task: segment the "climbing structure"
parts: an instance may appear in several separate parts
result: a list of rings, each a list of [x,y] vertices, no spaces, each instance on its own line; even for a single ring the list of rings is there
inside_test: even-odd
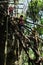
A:
[[[0,30],[2,30],[0,31],[0,58],[1,58],[0,61],[1,62],[0,65],[21,65],[19,64],[20,62],[19,60],[20,60],[21,54],[22,52],[25,52],[26,55],[27,55],[28,58],[28,61],[27,62],[28,62],[28,65],[32,64],[32,65],[40,65],[43,64],[43,57],[40,56],[40,49],[39,49],[39,46],[40,46],[40,41],[42,46],[43,45],[42,41],[43,42],[43,39],[40,38],[39,34],[36,29],[34,28],[33,29],[28,26],[27,26],[27,23],[34,24],[34,25],[37,25],[43,27],[43,25],[40,25],[35,23],[31,23],[32,22],[26,21],[26,20],[23,20],[24,21],[23,29],[24,31],[20,30],[18,21],[19,21],[19,18],[17,17],[17,18],[16,17],[12,19],[12,17],[10,15],[8,15],[8,4],[10,3],[8,1],[0,1],[1,4],[0,4]],[[29,53],[30,49],[34,52],[34,56],[35,56],[35,58],[31,58],[30,54],[29,54],[30,52]],[[25,33],[25,30],[28,30],[28,32],[29,32],[28,35],[23,34]],[[18,14],[18,12],[16,14]],[[4,6],[5,3],[5,6]],[[1,17],[1,16],[3,16]],[[28,22],[26,23],[26,22]],[[30,33],[30,32],[32,32]],[[7,5],[6,4],[7,4]],[[6,6],[6,7],[5,6]],[[4,7],[5,7],[5,8]],[[42,51],[43,51],[43,50]],[[22,64],[22,63],[21,64]]]

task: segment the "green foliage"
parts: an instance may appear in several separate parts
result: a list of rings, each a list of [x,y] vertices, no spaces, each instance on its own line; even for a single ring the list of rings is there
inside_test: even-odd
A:
[[[43,28],[39,26],[37,26],[36,30],[38,31],[39,35],[42,35],[43,33]]]
[[[39,13],[42,9],[43,11],[43,4],[41,0],[31,0],[31,2],[30,2],[28,7],[27,14],[26,16],[31,18],[33,21],[33,22],[40,21],[40,25],[41,23],[43,26],[43,17],[41,20],[39,14]],[[43,28],[40,26],[36,25],[35,31],[36,30],[38,33],[40,38],[41,35],[43,35]],[[35,58],[36,60],[36,57],[33,50],[30,48],[28,52],[30,58],[34,60]],[[39,49],[40,56],[43,57],[42,45],[41,44],[43,43],[39,42],[41,43],[37,42],[39,43],[38,49]],[[32,48],[34,46],[34,42],[32,40],[31,42]],[[30,24],[28,24],[26,23],[28,27],[32,28],[31,27]],[[25,31],[25,36],[26,34],[29,35],[27,34],[28,32],[26,29]],[[22,57],[25,59],[25,62],[27,58],[25,57],[26,58]],[[31,63],[30,65],[32,65]],[[24,65],[25,65],[25,64],[24,63]]]
[[[43,19],[41,19],[41,24],[43,24]]]
[[[35,23],[38,19],[39,21],[39,13],[42,7],[42,3],[41,0],[32,0],[29,4],[27,12],[27,15],[31,16],[29,17],[32,18],[32,19]]]
[[[43,27],[37,25],[36,30],[38,31],[39,35],[43,35]],[[43,26],[43,19],[41,19],[40,21],[40,25],[41,23]]]
[[[23,51],[22,55],[22,59],[23,59],[22,65],[28,65],[28,58],[24,51]]]
[[[35,56],[33,51],[30,47],[29,51],[29,55],[31,59],[35,59]]]

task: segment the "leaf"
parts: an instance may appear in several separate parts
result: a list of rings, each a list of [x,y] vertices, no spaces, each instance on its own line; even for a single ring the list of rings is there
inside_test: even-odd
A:
[[[29,55],[31,59],[35,59],[35,56],[33,51],[30,47],[29,51]]]

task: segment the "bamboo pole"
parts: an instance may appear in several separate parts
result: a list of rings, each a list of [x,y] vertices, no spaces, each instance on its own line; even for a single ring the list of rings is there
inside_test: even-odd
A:
[[[7,59],[7,50],[8,38],[8,18],[7,16],[6,28],[6,40],[5,45],[5,49],[4,53],[5,51],[5,56],[4,65],[6,65]]]

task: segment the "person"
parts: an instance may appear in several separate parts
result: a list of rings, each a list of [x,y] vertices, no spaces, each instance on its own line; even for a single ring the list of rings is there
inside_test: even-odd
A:
[[[13,15],[13,7],[11,6],[8,8],[10,16],[12,17]]]
[[[23,19],[23,15],[20,15],[19,22],[19,29],[24,32],[24,28],[23,27],[24,23]]]

